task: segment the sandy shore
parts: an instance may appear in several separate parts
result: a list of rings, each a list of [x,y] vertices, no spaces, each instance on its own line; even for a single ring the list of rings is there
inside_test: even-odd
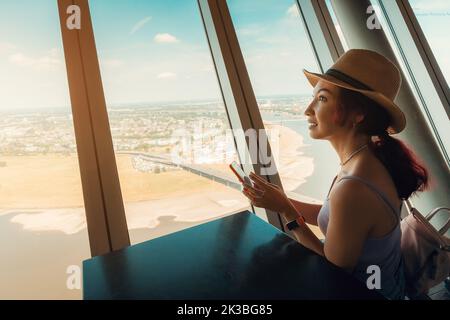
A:
[[[12,215],[11,222],[22,224],[25,230],[40,231],[60,231],[67,234],[74,234],[86,228],[86,222],[76,157],[48,156],[34,156],[32,157],[1,157],[8,165],[0,170],[1,191],[0,198],[0,215]],[[133,168],[130,155],[119,155],[117,161],[129,229],[152,228],[158,226],[158,216],[174,216],[176,221],[199,222],[235,211],[248,206],[246,198],[238,191],[207,179],[182,170],[157,174],[138,172]],[[59,179],[48,179],[49,175]]]
[[[35,156],[0,157],[0,160],[7,163],[6,167],[0,168],[0,212],[5,210],[12,209],[69,208],[84,206],[77,156],[44,155]],[[177,196],[181,193],[196,192],[210,188],[209,180],[182,170],[157,174],[140,172],[134,169],[132,165],[131,156],[118,154],[117,163],[122,192],[126,202],[131,202],[164,198],[169,195]]]
[[[313,158],[305,156],[301,149],[306,146],[303,137],[293,130],[292,129],[268,122],[265,122],[265,126],[272,142],[271,145],[278,171],[282,181],[284,189],[287,191],[293,191],[305,182],[305,179],[313,174],[314,170],[314,165]],[[271,137],[270,133],[277,135],[279,137]]]

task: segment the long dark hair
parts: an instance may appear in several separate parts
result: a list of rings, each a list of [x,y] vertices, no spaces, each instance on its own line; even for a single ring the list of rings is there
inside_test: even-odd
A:
[[[357,132],[372,137],[372,141],[369,145],[376,157],[381,161],[388,171],[395,185],[399,198],[404,199],[408,199],[413,193],[424,190],[428,187],[429,179],[428,171],[422,163],[408,146],[403,142],[398,139],[394,138],[387,133],[390,121],[387,111],[372,100],[361,93],[343,88],[339,88],[340,92],[337,115],[339,123],[343,125],[351,112],[355,111],[364,115],[363,121],[356,126]]]

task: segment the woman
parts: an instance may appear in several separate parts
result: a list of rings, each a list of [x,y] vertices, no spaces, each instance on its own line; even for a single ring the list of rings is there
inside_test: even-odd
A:
[[[267,208],[280,213],[288,221],[287,228],[292,231],[299,242],[355,276],[359,280],[365,283],[373,272],[368,266],[379,266],[381,278],[381,288],[376,287],[388,299],[404,299],[404,281],[400,245],[401,231],[399,222],[402,199],[406,199],[415,192],[425,190],[428,180],[428,172],[416,159],[412,152],[399,140],[389,135],[403,130],[406,124],[405,116],[394,102],[400,88],[401,76],[397,67],[385,57],[369,50],[349,50],[324,74],[304,73],[314,88],[312,101],[305,112],[309,123],[309,133],[312,138],[328,140],[337,153],[341,162],[341,169],[333,183],[323,205],[310,204],[289,199],[281,189],[254,174],[249,175],[255,186],[244,185],[243,192],[251,201],[254,206]],[[319,226],[325,237],[325,242],[320,241],[305,223]]]

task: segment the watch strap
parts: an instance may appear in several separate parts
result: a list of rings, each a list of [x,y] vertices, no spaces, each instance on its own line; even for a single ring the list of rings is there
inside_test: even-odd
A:
[[[291,221],[286,224],[286,228],[290,231],[291,231],[305,224],[305,220],[304,220],[303,216],[300,215],[300,216],[296,218],[297,219]]]

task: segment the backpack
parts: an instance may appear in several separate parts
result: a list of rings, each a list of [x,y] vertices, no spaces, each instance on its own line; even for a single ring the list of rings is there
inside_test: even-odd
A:
[[[430,222],[433,217],[440,211],[445,211],[450,212],[450,208],[437,208],[424,217],[417,209],[413,207],[410,201],[405,200],[408,215],[401,222],[402,237],[401,240],[401,249],[403,257],[404,268],[406,284],[406,295],[411,298],[417,296],[427,293],[429,289],[440,283],[450,276],[450,239],[444,235],[450,227],[450,217],[440,231],[436,230]]]

